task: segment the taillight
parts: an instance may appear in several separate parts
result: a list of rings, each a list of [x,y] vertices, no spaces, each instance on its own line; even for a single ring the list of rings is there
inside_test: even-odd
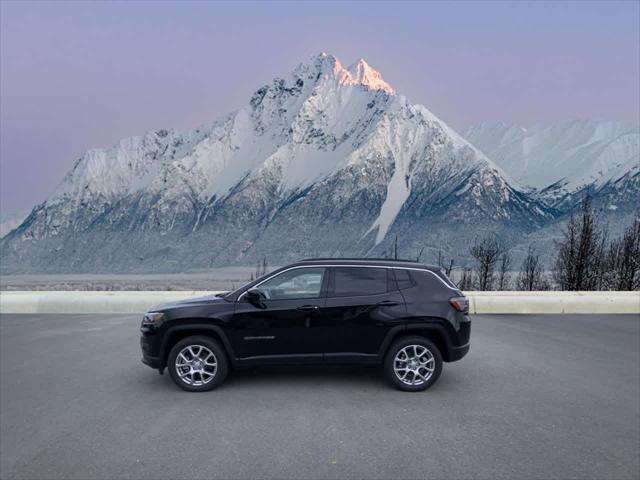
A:
[[[454,309],[465,314],[469,312],[469,302],[468,298],[464,297],[454,297],[448,300]]]

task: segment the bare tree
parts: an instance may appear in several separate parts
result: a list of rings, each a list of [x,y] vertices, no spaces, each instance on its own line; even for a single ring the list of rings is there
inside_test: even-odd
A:
[[[259,278],[267,273],[267,263],[266,256],[264,256],[262,261],[258,261],[255,274],[255,279]]]
[[[472,270],[468,268],[464,268],[462,274],[461,280],[457,285],[460,290],[471,290],[473,287],[473,277]]]
[[[607,225],[606,224],[599,230],[598,241],[595,251],[597,255],[597,262],[594,263],[594,268],[598,268],[594,279],[595,284],[592,289],[597,290],[603,290],[607,288],[606,270],[607,266],[606,258],[609,246]]]
[[[612,290],[632,290],[640,288],[640,217],[636,217],[633,223],[625,231],[622,237],[611,241],[607,248],[604,257],[602,272],[602,284],[601,288]]]
[[[261,275],[261,263],[262,262],[258,261],[256,266],[255,277],[255,278],[259,278]]]
[[[625,232],[622,239],[622,259],[620,262],[620,271],[618,287],[619,290],[636,290],[640,289],[640,216],[637,215],[633,223]]]
[[[421,247],[421,248],[418,253],[417,255],[416,262],[419,262],[422,255],[424,251],[424,247]]]
[[[543,266],[533,244],[530,244],[528,248],[527,254],[522,264],[517,280],[517,286],[518,290],[528,291],[541,290],[547,290],[548,286],[543,275]]]
[[[445,262],[442,252],[441,248],[438,252],[437,265],[444,271],[447,276],[450,276],[451,272],[453,269],[454,263],[454,259],[451,259],[447,262]]]
[[[444,267],[445,274],[446,274],[448,278],[450,276],[454,266],[454,259],[450,259],[449,263]]]
[[[474,245],[471,247],[470,252],[475,261],[475,275],[477,283],[477,288],[482,291],[491,290],[493,287],[496,266],[503,251],[503,247],[495,235],[488,235],[481,238],[476,238]]]
[[[511,265],[511,257],[509,251],[505,250],[500,257],[499,263],[498,284],[498,290],[503,291],[509,289],[510,279],[509,273],[509,269]]]
[[[563,233],[563,238],[558,244],[558,251],[554,269],[554,278],[562,290],[593,290],[597,288],[601,271],[601,263],[603,243],[603,233],[598,229],[597,220],[592,208],[590,199],[587,195],[583,200],[581,210],[578,216],[572,214]]]
[[[394,260],[397,260],[398,258],[398,239],[397,235],[395,235],[394,242]]]

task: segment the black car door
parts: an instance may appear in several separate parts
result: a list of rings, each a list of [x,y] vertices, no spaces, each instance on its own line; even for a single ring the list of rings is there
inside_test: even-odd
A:
[[[331,267],[325,310],[323,316],[324,334],[328,340],[325,355],[325,361],[356,360],[360,357],[363,361],[377,353],[385,337],[392,327],[402,325],[406,310],[403,298],[398,289],[391,269],[357,266],[359,267]]]
[[[258,290],[263,296],[260,304],[252,303],[247,300],[247,295],[243,295],[238,299],[233,320],[231,324],[231,335],[235,353],[238,358],[261,357],[260,361],[267,361],[269,356],[275,363],[306,360],[321,360],[323,352],[317,332],[320,327],[318,320],[324,308],[326,285],[326,269],[321,267],[304,267],[287,270],[255,286],[252,290]]]

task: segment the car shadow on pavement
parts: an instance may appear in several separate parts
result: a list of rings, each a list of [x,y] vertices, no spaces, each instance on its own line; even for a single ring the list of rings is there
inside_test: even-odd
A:
[[[334,386],[352,386],[356,384],[367,384],[373,386],[387,386],[383,376],[382,368],[373,366],[268,366],[236,370],[232,371],[226,381],[230,386],[235,385],[247,386],[251,384],[261,384],[272,383],[297,385],[310,383],[315,385]]]
[[[266,388],[289,388],[294,389],[311,387],[319,389],[348,390],[355,388],[366,390],[392,391],[396,390],[385,378],[381,366],[322,366],[262,366],[232,370],[223,384],[218,387],[215,391],[231,391],[235,389],[245,391],[255,390],[260,391]],[[138,383],[155,391],[179,391],[166,370],[162,376],[146,371],[141,371],[138,377]],[[462,381],[454,371],[445,371],[437,382],[430,390],[437,390],[445,392],[455,390],[458,382]]]

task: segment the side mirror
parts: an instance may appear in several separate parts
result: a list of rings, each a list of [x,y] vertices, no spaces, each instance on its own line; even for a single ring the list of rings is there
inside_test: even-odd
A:
[[[251,289],[246,291],[244,297],[248,302],[257,307],[262,309],[266,309],[266,304],[263,302],[267,299],[264,293],[257,289]]]

